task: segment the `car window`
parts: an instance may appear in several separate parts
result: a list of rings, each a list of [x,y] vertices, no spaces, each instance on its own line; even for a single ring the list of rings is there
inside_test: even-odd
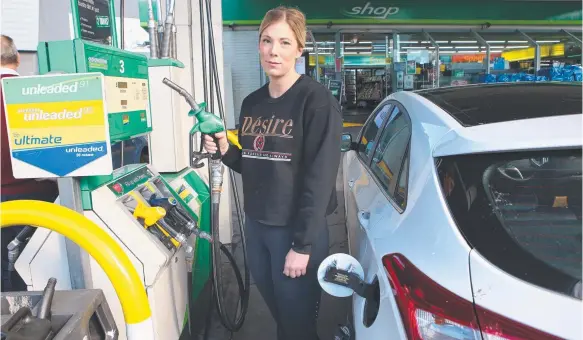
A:
[[[394,196],[395,203],[403,210],[405,210],[407,201],[408,181],[409,157],[409,150],[407,150],[399,176],[399,180],[397,185],[395,189]]]
[[[537,153],[488,154],[441,158],[437,167],[443,194],[456,223],[468,241],[478,252],[492,263],[509,274],[535,285],[563,294],[581,299],[582,259],[582,167],[581,149],[569,151],[548,151]]]
[[[405,156],[411,133],[409,120],[406,114],[396,105],[378,141],[379,146],[375,149],[370,168],[379,181],[383,189],[394,199],[394,190],[403,162]]]
[[[382,105],[376,112],[373,112],[373,117],[369,120],[364,128],[359,142],[358,149],[360,156],[367,160],[369,159],[373,149],[374,149],[374,142],[381,128],[393,105],[389,103]]]

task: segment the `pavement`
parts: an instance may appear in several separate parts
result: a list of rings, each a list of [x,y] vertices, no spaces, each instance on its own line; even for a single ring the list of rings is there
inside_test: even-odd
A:
[[[260,295],[251,277],[249,305],[244,324],[238,332],[231,334],[221,324],[218,316],[215,311],[210,321],[208,340],[276,340],[276,325],[268,310],[267,306]],[[351,298],[335,298],[322,291],[322,297],[318,323],[318,331],[321,340],[333,339],[339,324],[344,324],[351,304]],[[330,239],[329,248],[331,253],[348,253],[347,238],[345,220],[344,201],[342,177],[342,169],[340,168],[337,175],[336,188],[338,200],[338,207],[334,213],[329,216],[327,222],[329,230]],[[233,311],[237,308],[238,290],[235,277],[228,261],[224,259],[223,275],[225,282],[225,310]],[[238,219],[233,199],[233,242],[230,249],[234,256],[241,271],[243,267],[243,253],[241,247]],[[243,206],[242,187],[240,175],[236,174],[237,187],[239,188],[239,198]],[[360,130],[360,126],[348,126],[343,129],[354,135]],[[199,335],[199,339],[204,339],[203,335]]]

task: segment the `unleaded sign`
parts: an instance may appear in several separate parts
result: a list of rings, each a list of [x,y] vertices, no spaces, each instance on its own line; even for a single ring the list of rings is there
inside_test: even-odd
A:
[[[86,73],[84,74],[17,77],[2,78],[2,88],[4,96],[5,111],[12,162],[12,170],[15,178],[37,178],[106,175],[113,173],[107,114],[102,73]]]

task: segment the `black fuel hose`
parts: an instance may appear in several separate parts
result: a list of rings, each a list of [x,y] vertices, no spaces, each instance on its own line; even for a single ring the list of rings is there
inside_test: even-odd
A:
[[[243,288],[241,296],[241,312],[238,318],[233,322],[228,319],[224,311],[223,302],[220,295],[223,295],[215,288],[215,294],[217,302],[217,307],[223,326],[232,332],[238,331],[243,325],[248,306],[250,285],[250,279],[249,270],[247,264],[247,256],[245,236],[243,225],[243,216],[239,199],[235,176],[233,170],[229,168],[230,182],[233,189],[236,211],[237,209],[238,222],[241,238],[245,275]],[[199,0],[205,2],[208,27],[209,41],[209,56],[210,72],[213,74],[211,87],[214,85],[217,97],[217,103],[220,118],[225,122],[223,104],[220,83],[220,78],[218,72],[217,62],[212,21],[212,9],[209,0]],[[220,267],[220,257],[217,258],[218,251],[213,251],[213,281],[222,283],[222,275],[221,271],[215,268]],[[213,211],[214,216],[218,216],[218,203],[215,211]],[[218,230],[218,223],[216,223],[217,227]]]
[[[241,211],[239,196],[233,171],[229,169],[231,185],[233,189],[241,237],[245,276],[244,283],[239,269],[231,252],[220,242],[218,221],[219,207],[219,203],[211,204],[211,217],[212,239],[211,243],[212,255],[210,264],[212,273],[212,289],[221,322],[225,328],[231,332],[236,332],[242,327],[247,311],[249,298],[250,286],[250,279],[249,270],[247,264],[247,257],[246,244]],[[223,281],[221,268],[221,253],[224,253],[231,264],[235,273],[239,290],[240,304],[240,314],[234,321],[230,320],[225,311],[223,295],[221,289]],[[218,104],[220,117],[224,125],[224,113],[222,103],[222,99],[216,63],[216,58],[213,41],[214,37],[212,33],[212,24],[209,30],[210,40],[209,38],[211,60],[210,64],[211,70],[214,73],[213,82],[217,89]],[[178,85],[167,79],[163,79],[163,83],[179,93],[189,104],[193,110],[199,107],[192,96],[184,89]],[[201,25],[204,26],[204,17],[201,12]],[[208,2],[207,3],[207,16],[210,10]],[[205,340],[208,333],[208,328],[205,332]],[[194,305],[194,301],[190,300],[190,305]],[[210,168],[211,160],[209,163],[209,172]],[[208,179],[212,180],[210,174]],[[192,148],[190,150],[192,154]]]

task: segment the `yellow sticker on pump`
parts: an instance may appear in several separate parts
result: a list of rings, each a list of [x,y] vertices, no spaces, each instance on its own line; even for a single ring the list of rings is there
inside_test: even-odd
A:
[[[189,190],[185,189],[186,190],[181,191],[179,195],[181,199],[186,200],[186,199],[190,194]]]

